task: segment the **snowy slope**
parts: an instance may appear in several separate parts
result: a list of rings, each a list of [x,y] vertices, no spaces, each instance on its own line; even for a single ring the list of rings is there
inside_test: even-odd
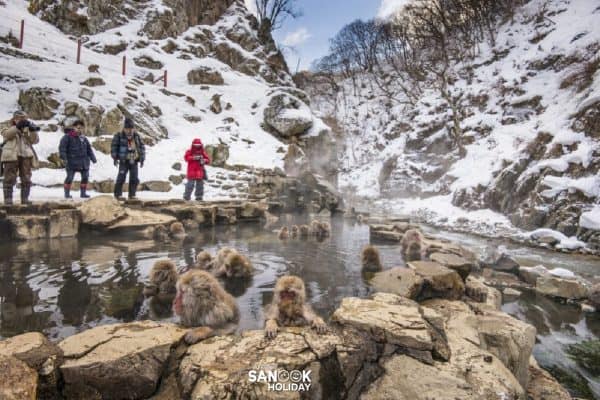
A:
[[[580,0],[532,0],[518,10],[513,21],[499,26],[495,48],[483,42],[479,48],[479,55],[468,64],[454,66],[461,76],[452,89],[453,93],[463,93],[465,116],[460,123],[466,142],[466,154],[458,154],[448,144],[449,108],[436,91],[427,88],[414,107],[400,104],[403,99],[398,89],[398,102],[391,102],[381,92],[368,74],[361,76],[356,93],[350,82],[344,82],[342,91],[332,103],[326,96],[317,100],[314,110],[322,110],[322,115],[334,116],[344,129],[346,141],[339,184],[370,200],[368,204],[405,213],[419,214],[429,221],[452,226],[466,226],[490,233],[501,231],[517,232],[513,225],[518,212],[511,210],[490,210],[483,195],[498,186],[500,172],[526,158],[526,167],[511,190],[517,189],[532,177],[542,186],[540,203],[549,204],[577,192],[585,228],[598,230],[597,211],[591,212],[592,204],[600,198],[600,176],[598,172],[600,145],[599,136],[574,131],[574,115],[600,99],[600,71],[596,71],[591,84],[582,91],[560,85],[587,62],[600,56],[600,1]],[[531,159],[530,153],[539,146],[544,156]],[[541,148],[538,137],[544,134],[550,135]],[[471,67],[473,73],[470,79],[465,78]]]
[[[36,121],[42,126],[60,123],[64,117],[64,102],[74,101],[85,107],[93,105],[109,110],[124,102],[134,77],[141,78],[150,72],[160,77],[164,69],[168,70],[168,91],[186,95],[181,97],[165,95],[162,91],[162,82],[139,85],[135,94],[140,101],[148,101],[161,109],[162,115],[155,120],[168,131],[168,138],[153,146],[147,146],[147,160],[141,175],[141,181],[161,180],[166,181],[170,175],[181,173],[170,168],[175,162],[183,162],[183,155],[194,137],[201,137],[205,144],[226,143],[229,147],[228,165],[240,164],[261,168],[282,167],[287,145],[262,129],[263,110],[274,87],[261,77],[244,74],[211,57],[181,57],[182,51],[174,51],[171,55],[161,48],[169,42],[176,44],[179,49],[187,49],[191,44],[184,39],[209,30],[215,43],[225,42],[249,59],[256,59],[257,64],[265,62],[226,37],[226,33],[238,28],[253,32],[246,18],[247,10],[238,4],[232,5],[216,24],[192,27],[175,39],[153,40],[145,48],[137,48],[136,43],[144,39],[138,33],[146,21],[143,13],[125,25],[89,37],[86,43],[92,43],[95,49],[123,41],[127,42],[128,71],[125,77],[121,75],[121,55],[110,55],[83,48],[81,66],[75,63],[76,45],[73,40],[53,26],[30,14],[27,10],[28,2],[21,0],[7,0],[5,6],[1,6],[0,35],[17,34],[20,20],[25,19],[26,33],[23,52],[45,58],[43,62],[16,57],[0,51],[0,90],[0,120],[6,120],[18,106],[19,91],[36,86],[52,88],[58,91],[53,97],[62,104],[52,120]],[[225,85],[189,85],[187,79],[187,72],[202,65],[221,72]],[[91,181],[115,178],[116,171],[109,156],[96,151],[100,163],[92,168]],[[41,160],[57,150],[62,131],[41,133],[41,143],[35,147]],[[44,168],[34,172],[33,183],[46,186],[60,184],[65,177],[62,170]],[[101,77],[107,85],[93,87],[94,95],[91,104],[79,98],[80,83],[92,76]],[[133,59],[144,54],[165,65],[159,70],[151,70],[134,66]],[[222,112],[218,115],[209,110],[214,95],[221,95]],[[158,0],[148,5],[149,9],[160,10],[165,6]],[[90,64],[100,65],[99,74],[92,74],[87,70]],[[207,196],[226,197],[228,192],[214,193],[208,191]],[[180,184],[170,195],[178,195],[183,190]],[[190,104],[188,97],[194,99],[195,105]],[[213,168],[209,168],[209,175],[214,175]],[[200,120],[192,123],[187,119]]]

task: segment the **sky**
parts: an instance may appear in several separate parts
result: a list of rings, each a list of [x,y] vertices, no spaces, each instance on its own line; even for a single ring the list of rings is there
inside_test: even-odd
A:
[[[313,61],[327,54],[330,39],[345,25],[357,19],[370,19],[376,17],[384,18],[403,5],[408,0],[297,0],[298,7],[303,11],[303,15],[297,19],[288,18],[281,29],[274,32],[274,37],[285,56],[291,71],[295,73],[299,65],[299,70],[308,69]],[[245,0],[248,7],[252,9],[253,0]]]

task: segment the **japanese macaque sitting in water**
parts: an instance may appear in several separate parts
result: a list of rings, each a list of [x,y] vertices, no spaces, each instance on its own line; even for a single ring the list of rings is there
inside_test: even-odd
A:
[[[426,246],[424,242],[424,236],[419,230],[415,229],[410,229],[405,232],[400,244],[401,244],[401,250],[404,260],[408,262],[410,261],[414,261],[425,260],[427,252]]]
[[[310,235],[310,227],[307,225],[301,225],[299,228],[299,234],[300,238],[308,238]]]
[[[289,232],[288,227],[285,226],[281,228],[278,233],[278,239],[281,240],[285,240],[289,239]]]
[[[331,232],[331,227],[329,223],[327,222],[320,222],[316,220],[313,220],[310,225],[310,231],[312,235],[318,238],[325,238],[330,236]]]
[[[232,248],[224,247],[219,250],[214,258],[206,251],[199,253],[196,260],[196,268],[202,269],[208,271],[217,277],[232,278],[242,278],[246,279],[252,277],[254,271],[254,267],[248,258]]]
[[[285,327],[304,326],[309,325],[315,329],[320,334],[325,333],[327,328],[323,320],[315,314],[310,305],[306,304],[306,297],[305,286],[303,280],[296,276],[287,275],[278,279],[274,290],[274,294],[272,302],[267,308],[265,314],[265,336],[269,338],[274,338],[277,334],[280,326]]]
[[[371,245],[367,245],[363,250],[361,255],[362,269],[363,272],[377,272],[382,271],[382,267],[379,250],[375,247]]]
[[[181,222],[177,221],[171,224],[169,228],[169,234],[172,238],[177,239],[184,239],[186,235],[185,229],[183,224]]]
[[[291,237],[293,238],[297,238],[299,234],[299,227],[297,225],[293,225],[291,228]]]
[[[184,338],[185,342],[190,345],[212,336],[231,333],[235,330],[239,317],[239,310],[234,298],[224,290],[214,276],[205,271],[191,270],[181,276],[177,282],[176,295],[173,305],[173,310],[180,318],[181,324],[186,327],[194,328],[187,332]]]
[[[170,260],[159,260],[152,267],[149,277],[150,282],[145,287],[143,291],[144,295],[148,297],[152,296],[174,294],[176,290],[176,284],[178,276],[175,264]]]

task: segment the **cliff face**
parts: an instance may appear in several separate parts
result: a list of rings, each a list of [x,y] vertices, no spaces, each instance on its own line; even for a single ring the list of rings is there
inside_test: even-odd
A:
[[[550,228],[557,239],[573,238],[570,245],[600,248],[600,177],[600,32],[595,21],[600,13],[597,5],[583,0],[547,1],[532,0],[517,8],[514,17],[497,24],[494,44],[481,42],[475,49],[475,56],[449,68],[450,79],[447,90],[453,100],[451,105],[433,85],[422,84],[420,93],[415,91],[412,99],[403,95],[402,80],[388,79],[395,73],[392,66],[376,79],[370,73],[358,73],[353,80],[336,78],[334,82],[310,76],[307,88],[319,115],[337,120],[344,137],[341,182],[351,192],[373,199],[387,209],[391,207],[402,213],[416,213],[433,222],[467,230],[475,229],[485,233],[534,231],[539,228]],[[460,147],[454,133],[459,128]]]

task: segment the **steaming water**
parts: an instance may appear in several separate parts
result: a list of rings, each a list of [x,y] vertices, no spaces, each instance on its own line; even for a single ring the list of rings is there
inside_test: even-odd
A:
[[[263,307],[270,302],[275,281],[278,277],[288,273],[299,275],[305,280],[310,304],[326,320],[339,305],[342,298],[350,296],[365,297],[372,291],[361,276],[359,253],[363,246],[369,243],[369,226],[350,223],[341,219],[333,219],[332,224],[333,237],[320,242],[314,239],[279,241],[274,233],[265,231],[256,225],[218,228],[200,232],[183,240],[158,244],[152,241],[130,240],[126,237],[88,237],[0,244],[0,338],[31,331],[42,331],[51,338],[57,340],[97,325],[143,319],[150,319],[176,322],[169,305],[143,298],[142,289],[154,261],[165,258],[171,258],[181,271],[188,268],[199,251],[208,250],[214,253],[220,247],[231,245],[249,256],[257,271],[250,283],[225,283],[225,288],[236,297],[241,313],[240,330],[263,328]],[[600,379],[585,375],[564,353],[564,345],[600,336],[600,319],[598,315],[584,314],[575,306],[561,304],[547,298],[525,292],[519,300],[504,305],[502,309],[518,318],[532,323],[538,330],[538,342],[534,350],[535,356],[543,366],[557,365],[569,371],[577,371],[587,378],[596,395],[600,395]],[[598,258],[575,256],[506,244],[510,251],[524,265],[544,264],[548,267],[566,268],[588,277],[594,275],[599,264]],[[467,235],[438,231],[429,232],[458,242],[478,252],[491,246],[497,247],[501,242]],[[397,245],[379,245],[385,267],[404,266]]]

